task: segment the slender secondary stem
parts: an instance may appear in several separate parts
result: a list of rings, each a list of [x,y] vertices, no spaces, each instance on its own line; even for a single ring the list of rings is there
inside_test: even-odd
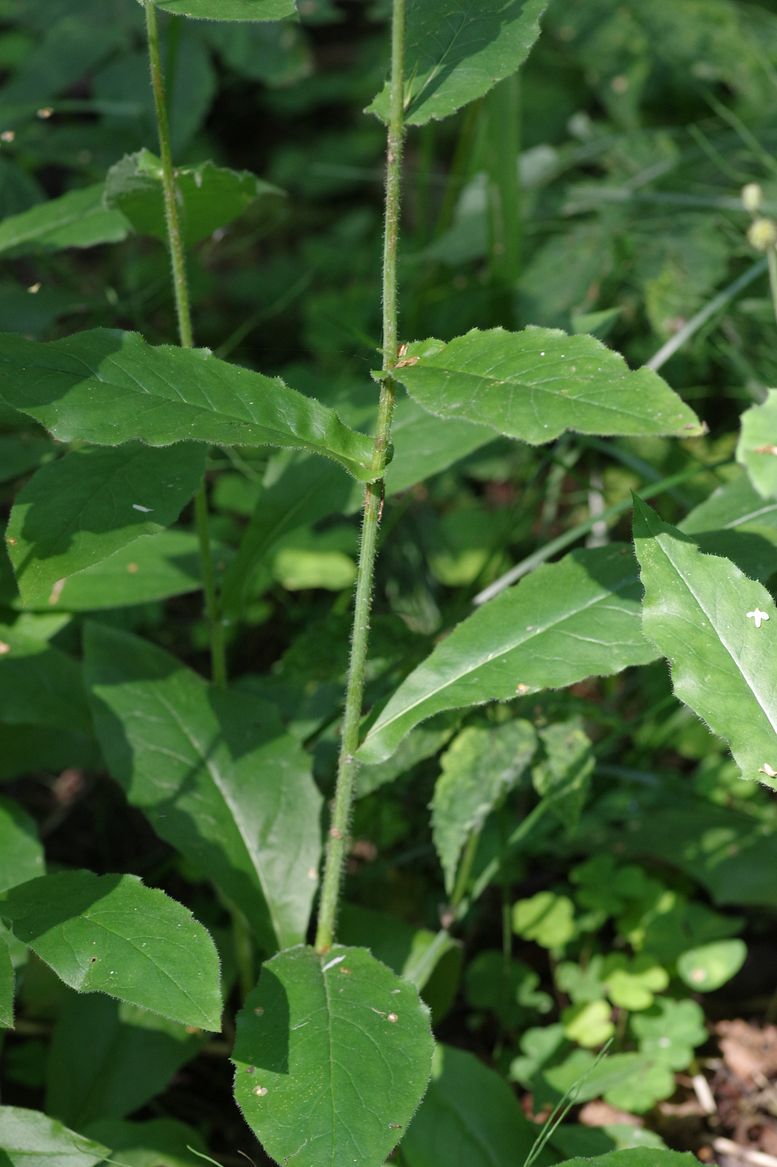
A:
[[[192,348],[194,343],[185,253],[179,215],[168,118],[158,25],[155,6],[152,0],[144,0],[150,69],[162,169],[162,183],[167,237],[168,241],[180,345],[185,348]],[[195,517],[200,553],[206,612],[209,626],[213,681],[222,688],[226,682],[226,665],[224,632],[216,588],[208,525],[208,508],[206,488],[203,480],[195,497]]]
[[[377,538],[383,503],[383,474],[387,460],[396,389],[392,373],[398,358],[397,259],[400,215],[402,154],[404,131],[404,72],[405,0],[393,0],[390,103],[387,143],[383,271],[383,365],[372,464],[376,480],[366,485],[351,641],[351,648],[333,814],[329,835],[315,946],[319,952],[325,952],[334,942],[337,915],[357,769],[355,755],[359,742]]]

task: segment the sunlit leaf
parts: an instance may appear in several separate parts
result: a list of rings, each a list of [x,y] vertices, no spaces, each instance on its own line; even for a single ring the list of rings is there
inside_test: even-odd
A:
[[[130,875],[96,875],[87,871],[72,870],[40,877],[6,891],[0,898],[0,914],[18,939],[27,944],[67,985],[81,992],[102,992],[189,1025],[211,1030],[221,1029],[221,1004],[218,955],[209,934],[182,905]]]
[[[547,688],[559,688],[593,675],[610,675],[628,666],[647,663],[656,655],[641,632],[637,566],[628,547],[613,543],[608,547],[574,552],[558,563],[544,566],[470,615],[436,646],[431,654],[400,686],[372,725],[357,755],[368,764],[388,757],[410,729],[436,712],[522,696]]]
[[[157,8],[172,14],[190,17],[195,19],[229,21],[256,21],[277,20],[296,15],[295,0],[153,0]]]
[[[769,592],[763,586],[747,578],[735,565],[723,558],[702,553],[681,533],[661,520],[640,499],[635,499],[635,542],[645,588],[643,626],[645,634],[670,661],[675,693],[706,722],[709,728],[727,741],[744,778],[757,779],[777,789],[777,670],[773,667],[777,645],[777,610]]]
[[[110,1152],[108,1148],[68,1128],[41,1112],[6,1105],[0,1107],[0,1167],[5,1167],[9,1163],[14,1167],[92,1167],[103,1162]]]
[[[737,459],[745,466],[754,485],[763,498],[777,498],[777,390],[771,389],[764,404],[753,406],[744,413],[741,420],[741,432],[737,448]]]
[[[305,946],[283,951],[263,966],[259,983],[237,1019],[235,1098],[266,1152],[279,1163],[293,1162],[300,1167],[324,1167],[356,1160],[361,1167],[380,1167],[409,1124],[429,1081],[433,1046],[427,1009],[419,1000],[416,989],[372,957],[366,949],[335,945],[324,956]]]
[[[656,373],[646,367],[632,372],[621,357],[592,336],[568,335],[557,329],[531,327],[519,332],[474,330],[445,344],[431,339],[412,345],[396,376],[420,404],[431,413],[444,418],[458,418],[490,427],[497,433],[536,445],[551,441],[567,430],[600,435],[697,435],[704,431],[695,415]]]

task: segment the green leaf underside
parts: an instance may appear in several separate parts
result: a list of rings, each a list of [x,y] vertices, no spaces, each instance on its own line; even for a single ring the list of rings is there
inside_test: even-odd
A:
[[[763,498],[777,498],[777,390],[771,389],[768,394],[766,402],[749,408],[742,416],[740,436],[737,447],[737,460],[745,466],[753,484]]]
[[[199,590],[202,586],[199,543],[195,533],[172,528],[154,535],[143,535],[103,560],[67,577],[61,585],[58,581],[43,607],[62,611],[81,612],[121,608],[159,600]],[[212,548],[218,565],[223,550],[216,545]]]
[[[316,886],[320,846],[320,796],[311,776],[309,758],[296,741],[284,733],[274,708],[239,692],[219,693],[167,653],[140,639],[93,624],[86,633],[86,671],[92,696],[95,726],[111,772],[124,789],[130,802],[144,812],[158,834],[183,854],[243,911],[267,949],[297,943],[304,935]]]
[[[449,116],[464,105],[482,96],[501,80],[511,75],[521,66],[539,35],[539,20],[547,6],[547,0],[409,0],[407,14],[405,75],[407,79],[405,90],[406,123],[413,126]],[[388,84],[368,108],[384,120],[388,118],[389,99]]]
[[[765,500],[755,489],[746,473],[740,470],[739,476],[721,486],[702,503],[691,511],[678,526],[681,531],[690,535],[702,551],[730,558],[746,575],[766,583],[774,572],[775,557],[777,553],[777,498]]]
[[[259,983],[237,1018],[235,1097],[248,1123],[271,1158],[300,1167],[330,1167],[358,1162],[359,1167],[380,1167],[409,1124],[429,1081],[433,1045],[427,1009],[420,1001],[415,988],[372,957],[366,949],[336,945],[324,956],[304,946],[281,952],[263,966]]]
[[[441,773],[436,782],[432,804],[432,827],[434,843],[445,875],[446,891],[452,892],[459,857],[470,833],[481,829],[486,819],[502,797],[519,780],[535,751],[537,742],[533,726],[527,721],[516,720],[495,728],[469,727],[463,730],[441,757]]]
[[[622,357],[591,336],[569,335],[557,329],[530,327],[520,332],[509,332],[499,328],[485,331],[474,330],[444,345],[431,339],[408,346],[408,360],[417,355],[417,363],[402,365],[395,374],[414,399],[427,411],[443,418],[456,418],[491,427],[495,432],[535,445],[551,441],[567,430],[596,435],[698,435],[704,430],[693,412],[651,369],[630,370]]]
[[[264,21],[284,19],[296,14],[295,0],[154,0],[156,7],[163,11],[196,19],[224,21]]]
[[[92,1167],[103,1162],[110,1153],[108,1148],[66,1127],[41,1112],[4,1105],[0,1107],[0,1163],[9,1162],[15,1167]],[[6,1160],[1,1159],[4,1153]]]
[[[675,693],[717,734],[727,742],[744,778],[759,780],[777,789],[777,670],[773,667],[777,645],[777,610],[769,592],[726,559],[702,553],[677,530],[661,521],[647,505],[635,498],[634,537],[644,585],[643,625],[645,634],[670,661]]]
[[[246,171],[239,172],[220,167],[208,161],[195,167],[184,167],[176,169],[176,188],[184,243],[190,246],[208,237],[237,218],[256,200],[267,195],[279,196],[281,191]],[[123,214],[136,232],[154,237],[162,241],[166,240],[166,230],[161,161],[145,148],[138,153],[126,156],[108,172],[105,185],[105,204]]]
[[[103,207],[103,183],[74,191],[6,218],[0,224],[0,255],[13,256],[60,250],[70,247],[90,247],[98,244],[118,242],[126,238],[129,233],[129,225],[120,211]]]
[[[35,879],[9,890],[0,899],[0,914],[18,939],[25,943],[70,987],[80,992],[102,992],[188,1025],[215,1031],[220,1029],[221,1006],[218,955],[209,934],[184,907],[157,889],[145,887],[137,877],[126,875],[96,875],[87,871],[68,871]]]
[[[88,449],[72,452],[40,469],[18,494],[7,527],[7,546],[23,602],[28,606],[47,605],[53,595],[61,596],[67,577],[103,560],[140,537],[159,532],[177,518],[198,487],[205,470],[206,448],[201,444],[181,443],[164,450],[132,443],[118,448]]]
[[[305,449],[334,459],[357,478],[370,480],[371,443],[368,438],[346,427],[333,411],[289,388],[283,382],[219,360],[205,350],[187,350],[170,346],[150,346],[139,334],[100,329],[79,333],[60,341],[40,343],[9,334],[0,334],[0,401],[32,417],[60,441],[78,439],[109,447],[137,440],[151,446],[168,446],[188,439],[213,445],[273,446]]]
[[[439,1167],[443,1164],[489,1167],[523,1163],[538,1135],[538,1127],[525,1117],[513,1092],[502,1077],[487,1067],[471,1053],[446,1046],[438,1046],[435,1051],[431,1084],[425,1098],[402,1146],[402,1154],[409,1167]]]
[[[657,655],[641,633],[638,571],[629,547],[613,543],[606,547],[573,552],[556,564],[542,566],[518,584],[474,612],[437,645],[428,658],[407,677],[379,715],[357,754],[365,763],[379,762],[391,754],[408,731],[436,712],[497,700],[506,700],[550,688],[559,688],[594,675],[611,675],[628,666],[647,663]]]

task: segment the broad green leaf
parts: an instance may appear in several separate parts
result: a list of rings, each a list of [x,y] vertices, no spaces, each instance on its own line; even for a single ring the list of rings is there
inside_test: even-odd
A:
[[[743,967],[747,954],[747,948],[742,940],[734,938],[714,942],[686,950],[678,959],[677,970],[680,977],[695,992],[708,992],[716,990],[729,981]]]
[[[346,427],[333,411],[287,387],[279,378],[270,378],[216,358],[207,350],[187,350],[170,346],[151,347],[139,334],[97,328],[44,344],[9,334],[0,334],[0,401],[40,421],[59,441],[83,440],[108,447],[138,440],[152,446],[168,446],[187,439],[215,445],[275,446],[307,449],[334,459],[360,480],[372,478],[370,439]]]
[[[0,710],[0,721],[9,724],[33,723],[64,730],[75,730],[92,735],[92,725],[84,688],[81,665],[61,650],[26,632],[18,630],[15,625],[0,625],[0,685],[4,694]]]
[[[659,435],[696,436],[704,431],[692,410],[649,368],[630,371],[623,358],[592,336],[568,335],[557,329],[530,327],[518,333],[498,328],[482,332],[476,329],[445,344],[430,339],[408,347],[408,356],[395,375],[424,409],[441,418],[457,418],[491,427],[495,432],[533,444],[549,442],[567,430],[600,435]]]
[[[0,800],[0,892],[43,874],[45,867],[42,847],[38,838],[36,824],[16,803],[4,798]]]
[[[689,1153],[682,1153],[646,1147],[613,1151],[594,1158],[568,1160],[564,1167],[699,1167],[699,1161]]]
[[[640,1050],[675,1070],[687,1069],[693,1059],[695,1048],[705,1043],[709,1036],[705,1024],[703,1011],[695,1001],[664,998],[655,1003],[650,1009],[635,1015],[630,1019],[630,1026],[639,1041]]]
[[[47,605],[66,612],[94,611],[132,606],[197,591],[202,587],[202,569],[197,536],[193,532],[171,529],[158,534],[141,536],[125,547],[120,548],[107,558],[67,577],[62,585],[52,589]],[[223,548],[213,545],[218,578],[221,572],[225,555]]]
[[[80,992],[101,992],[188,1025],[218,1032],[222,1022],[218,956],[210,936],[187,909],[157,889],[145,887],[136,876],[124,875],[96,875],[90,872],[73,870],[37,878],[5,892],[0,899],[0,914],[17,938],[26,944],[69,986]]]
[[[263,966],[257,988],[250,994],[237,1020],[237,1038],[234,1052],[236,1101],[268,1155],[280,1163],[293,1162],[300,1167],[324,1167],[357,1161],[360,1167],[380,1167],[404,1133],[427,1087],[433,1048],[427,1008],[421,1004],[415,988],[372,957],[366,949],[334,945],[324,956],[305,946],[282,951]]]
[[[176,168],[176,190],[184,242],[188,247],[208,237],[237,218],[256,200],[269,195],[279,197],[282,192],[249,172],[226,169],[208,161],[195,166]],[[161,160],[145,148],[138,153],[126,156],[108,172],[105,185],[105,205],[121,212],[136,232],[165,241],[167,237],[162,182]]]
[[[777,498],[777,390],[773,389],[768,392],[767,400],[762,404],[751,407],[742,415],[740,436],[737,447],[737,460],[745,466],[752,482],[763,498]]]
[[[12,1028],[14,1023],[14,988],[15,982],[14,969],[10,951],[4,937],[0,933],[0,1028]]]
[[[439,711],[530,694],[545,688],[560,688],[592,675],[608,675],[655,658],[655,652],[642,635],[639,617],[639,584],[637,570],[630,549],[617,543],[606,547],[574,552],[556,564],[543,566],[469,616],[435,647],[432,653],[400,686],[371,727],[357,755],[368,764],[387,758],[411,728]]]
[[[55,455],[56,447],[45,437],[35,433],[20,432],[0,436],[0,482],[7,482],[30,472]],[[23,292],[29,299],[29,293]]]
[[[203,1034],[191,1032],[191,1028],[97,993],[85,995],[69,994],[58,1015],[53,1031],[46,1070],[46,1112],[80,1130],[97,1118],[120,1118],[140,1108],[165,1089],[176,1072],[196,1055],[203,1042]],[[83,1042],[83,1034],[89,1034],[89,1042]],[[73,1052],[77,1048],[80,1055],[74,1059]]]
[[[86,663],[96,727],[112,776],[121,783],[130,802],[142,810],[160,836],[179,850],[242,910],[267,950],[303,939],[316,886],[320,846],[320,797],[311,775],[309,758],[297,741],[284,733],[275,709],[239,691],[223,692],[210,688],[199,676],[148,642],[93,624],[86,634]]]
[[[426,1096],[402,1144],[402,1157],[409,1167],[438,1167],[442,1165],[478,1167],[523,1163],[537,1138],[538,1129],[523,1113],[516,1097],[503,1078],[470,1053],[440,1044],[435,1050],[431,1081]]]
[[[277,20],[296,15],[295,0],[153,0],[157,7],[163,11],[196,19],[226,21],[256,21]]]
[[[118,242],[126,238],[130,230],[128,222],[118,210],[106,208],[103,204],[103,184],[98,184],[71,192],[33,207],[26,211],[5,218],[0,224],[0,253],[9,257],[65,249],[71,247],[85,248],[104,243]]]
[[[55,1120],[38,1111],[3,1105],[0,1109],[0,1167],[5,1167],[8,1162],[14,1167],[93,1167],[104,1162],[109,1153],[108,1148],[64,1126]]]
[[[448,116],[464,105],[484,95],[498,82],[516,72],[528,55],[540,32],[539,21],[547,5],[547,0],[408,0],[405,75],[407,79],[405,90],[406,122],[415,126]],[[385,120],[388,116],[389,98],[387,86],[368,108]]]
[[[164,450],[133,443],[114,449],[86,449],[72,452],[39,470],[17,496],[7,527],[7,546],[23,602],[30,607],[45,606],[60,597],[68,577],[104,559],[141,536],[158,533],[175,520],[198,488],[204,474],[206,450],[202,445],[182,442]]]
[[[91,1123],[85,1129],[85,1133],[111,1148],[112,1154],[105,1167],[115,1163],[115,1167],[202,1167],[203,1161],[217,1162],[208,1159],[206,1147],[198,1131],[176,1120],[164,1118],[135,1122],[126,1122],[106,1117]]]
[[[512,924],[514,932],[525,939],[533,941],[547,949],[561,948],[576,935],[578,929],[574,917],[574,904],[570,898],[547,889],[537,893],[533,896],[516,902],[512,911]]]
[[[570,1040],[587,1049],[599,1046],[609,1039],[615,1032],[610,1005],[604,1001],[596,1000],[566,1007],[562,1010],[561,1017],[564,1035]]]
[[[16,724],[8,726],[0,723],[0,781],[29,775],[60,774],[63,770],[73,767],[79,770],[94,771],[101,768],[101,757],[92,731],[88,734],[81,732],[30,724]]]
[[[452,892],[460,856],[470,834],[481,829],[488,815],[523,775],[536,749],[537,741],[533,726],[527,721],[516,720],[497,727],[489,728],[476,726],[465,728],[441,757],[441,773],[437,780],[431,805],[433,839],[444,872],[446,892]]]
[[[475,425],[468,421],[448,420],[445,425],[411,399],[403,396],[397,403],[392,425],[392,443],[394,452],[385,477],[386,497],[408,489],[417,483],[429,479],[494,439],[491,427]]]
[[[747,578],[734,564],[724,558],[703,554],[678,531],[662,521],[640,499],[635,499],[634,534],[645,590],[643,625],[645,634],[670,661],[675,692],[716,733],[726,740],[743,776],[777,788],[777,673],[773,664],[777,647],[777,610],[770,594],[763,586]]]

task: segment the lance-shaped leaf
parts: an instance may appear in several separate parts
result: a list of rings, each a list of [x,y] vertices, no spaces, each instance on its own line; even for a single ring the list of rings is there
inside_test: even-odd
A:
[[[156,889],[145,887],[135,875],[96,875],[78,870],[43,876],[10,889],[0,897],[0,917],[6,921],[17,938],[31,948],[66,984],[80,992],[99,992],[148,1009],[183,1024],[216,1031],[221,1027],[221,1003],[218,955],[210,935],[183,906]]]
[[[104,1162],[111,1153],[107,1147],[64,1126],[43,1113],[28,1109],[4,1105],[0,1109],[0,1167],[6,1167],[9,1163],[14,1167],[93,1167]]]
[[[537,740],[533,726],[528,721],[517,720],[491,728],[475,726],[465,728],[441,757],[441,773],[437,780],[431,805],[433,839],[444,872],[446,891],[452,892],[460,855],[470,834],[481,829],[487,817],[503,797],[521,777],[535,752]]]
[[[481,97],[501,80],[515,73],[525,60],[540,32],[539,21],[549,0],[409,0],[407,8],[405,86],[406,121],[410,125],[419,125],[449,116],[464,105]],[[387,85],[368,108],[384,120],[388,119],[389,99]]]
[[[260,198],[270,196],[277,199],[283,192],[246,171],[240,172],[217,166],[210,160],[196,166],[176,168],[176,187],[183,238],[188,247],[208,237],[217,229],[229,224]],[[152,236],[163,241],[167,239],[162,178],[162,163],[149,151],[144,149],[139,152],[125,157],[108,171],[105,186],[105,205],[120,211],[138,233]]]
[[[218,692],[167,653],[137,638],[93,624],[86,635],[86,672],[90,685],[96,729],[112,774],[122,785],[130,802],[143,810],[159,835],[179,850],[242,910],[265,947],[272,950],[303,938],[316,885],[320,845],[320,797],[311,775],[309,758],[296,741],[282,731],[276,709],[239,692]]]
[[[345,426],[333,411],[286,386],[279,378],[271,378],[215,358],[209,351],[150,345],[137,333],[100,329],[81,332],[63,340],[41,343],[10,334],[0,334],[0,401],[36,419],[61,441],[82,440],[108,447],[138,440],[152,446],[168,446],[188,439],[214,445],[274,446],[305,449],[333,458],[359,479],[371,479],[371,441]]]
[[[777,389],[769,391],[766,402],[752,407],[742,415],[740,436],[737,447],[737,460],[745,466],[754,485],[763,498],[777,498]]]
[[[533,444],[549,442],[567,430],[600,435],[661,435],[694,436],[704,431],[695,415],[656,373],[647,368],[630,371],[623,358],[592,336],[567,334],[557,329],[531,327],[517,333],[498,328],[486,331],[474,330],[445,344],[431,339],[411,345],[396,375],[422,407],[439,417],[463,419],[491,427],[495,432]]]
[[[739,475],[721,486],[687,515],[679,525],[679,529],[692,536],[700,550],[731,559],[745,574],[766,583],[774,572],[777,559],[777,498],[764,500],[755,489],[746,473],[742,471]]]
[[[235,1052],[235,1099],[268,1155],[280,1163],[294,1163],[296,1167],[321,1167],[358,1162],[359,1167],[380,1167],[403,1134],[422,1097],[430,1077],[433,1045],[428,1012],[413,986],[378,961],[365,949],[334,945],[325,956],[303,946],[279,953],[263,966],[259,983],[238,1016]]]
[[[681,1153],[649,1147],[611,1151],[595,1158],[577,1158],[566,1161],[565,1167],[699,1167],[699,1162],[691,1153]]]
[[[18,494],[7,527],[7,546],[23,602],[30,606],[46,606],[54,593],[60,599],[67,577],[103,560],[141,536],[160,532],[177,518],[198,487],[204,474],[206,450],[201,444],[183,442],[164,450],[133,443],[116,448],[76,450],[40,469]]]
[[[429,657],[408,676],[378,716],[358,752],[360,759],[371,764],[389,756],[410,729],[436,712],[522,696],[547,688],[558,688],[594,675],[609,675],[629,666],[647,663],[657,655],[640,631],[639,576],[630,548],[613,543],[607,547],[573,552],[558,563],[544,566],[470,615],[437,645]]]
[[[156,7],[171,14],[185,16],[196,19],[226,21],[261,21],[278,20],[296,15],[295,0],[154,0]]]
[[[777,789],[777,671],[773,665],[777,648],[777,610],[769,591],[749,578],[727,559],[702,553],[681,533],[661,520],[642,501],[635,499],[634,537],[644,585],[643,625],[645,634],[671,663],[675,693],[717,734],[726,740],[744,778],[758,779]]]
[[[103,204],[103,183],[71,192],[4,219],[0,225],[0,254],[12,256],[62,250],[71,247],[84,248],[125,239],[130,231],[128,222],[118,210],[106,208]]]

